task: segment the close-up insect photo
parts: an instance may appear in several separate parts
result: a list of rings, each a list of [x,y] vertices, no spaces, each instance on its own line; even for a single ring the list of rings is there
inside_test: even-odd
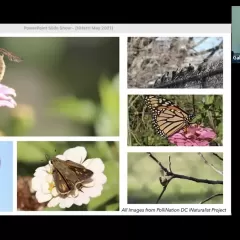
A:
[[[0,37],[0,109],[1,113],[0,126],[0,136],[115,136],[119,135],[119,37]]]
[[[18,142],[17,146],[18,152],[17,171],[18,175],[17,182],[17,205],[18,211],[117,211],[119,207],[119,146],[118,142]]]
[[[128,146],[222,146],[223,133],[222,124],[223,108],[222,95],[128,95]]]

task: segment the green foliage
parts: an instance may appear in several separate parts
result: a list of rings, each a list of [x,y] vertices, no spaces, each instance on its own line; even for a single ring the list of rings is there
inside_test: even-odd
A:
[[[161,174],[159,165],[154,161],[145,153],[128,153],[128,204],[155,204],[163,188],[159,181]],[[168,186],[159,204],[198,204],[202,201],[215,194],[223,193],[223,185],[218,184],[214,185],[215,184],[198,183],[193,181],[182,179],[173,179]],[[169,155],[171,158],[171,168],[173,173],[201,179],[216,180],[223,180],[223,176],[215,171],[211,166],[207,165],[197,153],[181,152],[175,153],[151,153],[167,168],[169,168]],[[205,159],[219,171],[223,171],[223,161],[222,161],[212,153],[202,153]],[[219,196],[205,203],[208,204],[223,204],[223,197]],[[223,153],[216,153],[221,157],[223,157]]]
[[[102,211],[106,210],[111,211],[117,211],[119,207],[119,146],[118,142],[18,142],[17,150],[18,154],[18,176],[33,176],[33,175],[37,167],[43,166],[47,164],[47,159],[45,158],[45,154],[48,154],[49,156],[53,156],[57,154],[63,154],[64,151],[72,147],[80,146],[84,146],[86,149],[88,154],[87,158],[101,158],[104,163],[105,167],[104,173],[107,178],[107,183],[103,185],[103,190],[101,196],[92,199],[86,207],[85,205],[80,207],[75,205],[68,209],[62,209],[58,207],[54,208],[45,208],[44,211],[64,211],[62,210],[71,211],[87,211],[85,210],[94,211]]]
[[[119,80],[119,76],[117,76],[111,81],[105,77],[101,77],[99,84],[99,88],[100,104],[96,103],[92,100],[88,99],[80,99],[73,97],[64,97],[56,99],[53,103],[51,113],[58,113],[66,118],[74,121],[80,123],[89,124],[93,124],[97,136],[119,136]]]
[[[115,37],[79,37],[75,38],[61,37],[13,37],[15,38],[2,37],[0,40],[0,47],[12,52],[23,59],[22,63],[17,64],[5,58],[6,70],[2,83],[14,89],[17,95],[14,99],[17,103],[17,107],[13,109],[5,108],[1,108],[0,131],[0,135],[7,136],[119,136],[119,79],[118,75],[119,69],[119,38]]]
[[[214,140],[220,145],[222,145],[223,132],[222,125],[223,106],[222,101],[222,95],[208,95],[204,96],[200,95],[173,95],[164,95],[163,97],[172,101],[178,105],[182,109],[189,113],[194,113],[195,117],[192,122],[193,123],[201,124],[205,127],[210,127],[216,132],[217,136]],[[128,98],[128,146],[172,146],[173,144],[169,143],[167,139],[163,138],[156,134],[152,126],[152,119],[151,115],[146,106],[142,95],[129,95]]]

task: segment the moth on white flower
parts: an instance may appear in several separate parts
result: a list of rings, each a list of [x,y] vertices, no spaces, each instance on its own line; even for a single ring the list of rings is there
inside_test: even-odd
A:
[[[48,202],[48,207],[55,207],[58,205],[62,208],[69,208],[74,204],[80,206],[83,204],[88,204],[91,198],[97,197],[101,195],[103,189],[103,185],[106,183],[107,179],[103,172],[105,167],[101,159],[97,158],[90,159],[86,159],[87,153],[86,148],[77,146],[77,147],[68,149],[61,155],[57,155],[55,158],[51,159],[47,165],[36,169],[32,181],[32,187],[36,193],[36,197],[39,203]],[[80,175],[87,174],[81,178],[80,177],[81,181],[77,180],[76,174],[71,176],[72,172],[71,171],[67,177],[62,175],[61,171],[64,171],[64,167],[71,167],[68,169],[72,170],[76,165],[77,166],[81,165],[83,170]],[[60,177],[60,183],[63,184],[60,188],[59,179]],[[61,178],[65,178],[63,182],[61,182]],[[58,164],[60,159],[60,168]],[[57,162],[52,161],[57,159]],[[62,164],[65,162],[67,164]],[[66,172],[63,173],[66,175]]]

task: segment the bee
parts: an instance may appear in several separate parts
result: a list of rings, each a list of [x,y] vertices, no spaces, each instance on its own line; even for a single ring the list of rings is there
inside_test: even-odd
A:
[[[2,48],[0,48],[0,80],[1,82],[3,78],[5,73],[6,67],[5,61],[4,60],[4,56],[7,56],[10,61],[16,62],[18,63],[23,61],[22,59],[11,52],[8,51]]]

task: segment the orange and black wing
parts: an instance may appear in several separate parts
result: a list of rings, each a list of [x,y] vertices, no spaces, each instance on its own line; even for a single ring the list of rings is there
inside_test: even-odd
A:
[[[189,126],[190,122],[194,116],[190,114],[187,113],[178,106],[176,105],[172,102],[166,99],[159,96],[150,95],[145,97],[145,101],[147,105],[151,112],[152,116],[153,126],[156,132],[160,135],[164,137],[169,137],[182,129],[186,129]]]

